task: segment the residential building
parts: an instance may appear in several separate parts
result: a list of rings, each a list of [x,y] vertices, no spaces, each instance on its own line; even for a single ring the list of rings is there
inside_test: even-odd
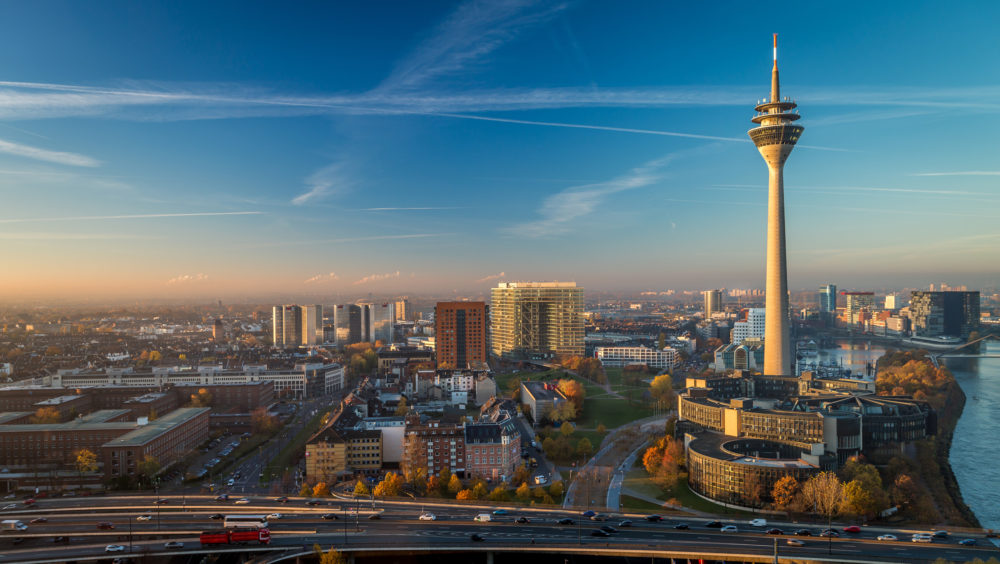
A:
[[[495,481],[507,481],[521,462],[521,438],[513,417],[500,422],[482,422],[465,424],[466,475],[482,477]]]
[[[405,474],[419,468],[424,469],[428,475],[436,475],[445,469],[461,477],[466,476],[465,424],[434,420],[421,421],[419,416],[414,415],[407,418],[403,444],[403,452],[401,468]]]
[[[980,316],[980,293],[976,291],[912,291],[909,308],[913,334],[922,337],[932,337],[947,336],[967,338],[971,332],[979,330]]]
[[[740,344],[747,339],[763,339],[765,331],[765,308],[748,308],[741,311],[739,320],[734,323],[732,328],[730,341],[736,344]]]
[[[486,302],[438,302],[435,308],[435,332],[437,363],[439,368],[477,368],[485,365],[488,360],[488,342],[487,338],[488,318]]]
[[[504,282],[491,290],[490,323],[490,333],[492,353],[497,356],[519,358],[549,358],[557,356],[581,356],[585,354],[583,305],[583,288],[578,288],[574,282],[552,282],[544,283]]]
[[[724,289],[710,289],[702,292],[704,301],[704,319],[710,319],[714,313],[722,311]]]
[[[632,364],[643,364],[652,369],[661,370],[671,370],[677,362],[677,351],[669,347],[659,350],[642,346],[632,347],[596,347],[595,356],[601,361],[604,366],[613,367],[620,367]]]

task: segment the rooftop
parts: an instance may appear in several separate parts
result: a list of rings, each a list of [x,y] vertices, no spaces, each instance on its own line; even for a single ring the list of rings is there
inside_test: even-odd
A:
[[[169,413],[107,443],[103,446],[111,447],[132,446],[142,446],[171,429],[203,414],[210,412],[211,408],[180,408]]]

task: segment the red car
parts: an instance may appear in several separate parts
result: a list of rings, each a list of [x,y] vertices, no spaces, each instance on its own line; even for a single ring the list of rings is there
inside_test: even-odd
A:
[[[862,532],[860,527],[856,525],[851,525],[853,526],[848,526],[843,528],[843,531],[849,533],[858,533]]]
[[[27,499],[22,503],[26,506],[30,506],[36,503],[36,500],[32,498],[28,498],[30,499]]]

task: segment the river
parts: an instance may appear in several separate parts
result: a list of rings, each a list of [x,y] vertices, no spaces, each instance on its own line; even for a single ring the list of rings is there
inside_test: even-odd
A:
[[[984,528],[1000,529],[1000,464],[996,464],[997,456],[991,449],[992,440],[1000,436],[1000,358],[946,359],[945,363],[952,372],[967,397],[966,404],[954,434],[950,456],[950,462],[965,502],[975,514]],[[887,349],[882,345],[859,340],[837,342],[837,348],[820,349],[819,361],[840,363],[857,371],[864,371],[867,362],[875,362]],[[981,352],[1000,355],[1000,341],[984,341]]]

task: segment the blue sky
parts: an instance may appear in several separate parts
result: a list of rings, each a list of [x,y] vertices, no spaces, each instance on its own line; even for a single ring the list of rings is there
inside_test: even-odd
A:
[[[1000,44],[994,37],[1000,4],[970,1],[942,11],[940,3],[771,3],[766,11],[751,3],[579,2],[56,2],[0,4],[0,260],[9,266],[0,286],[7,299],[59,296],[64,298],[300,295],[343,296],[364,293],[483,291],[497,280],[574,280],[591,289],[631,289],[762,286],[767,169],[746,136],[755,101],[768,93],[772,32],[778,32],[783,94],[797,98],[806,131],[785,169],[790,287],[795,289],[833,281],[844,287],[915,286],[933,282],[994,286],[998,269],[999,214]]]

